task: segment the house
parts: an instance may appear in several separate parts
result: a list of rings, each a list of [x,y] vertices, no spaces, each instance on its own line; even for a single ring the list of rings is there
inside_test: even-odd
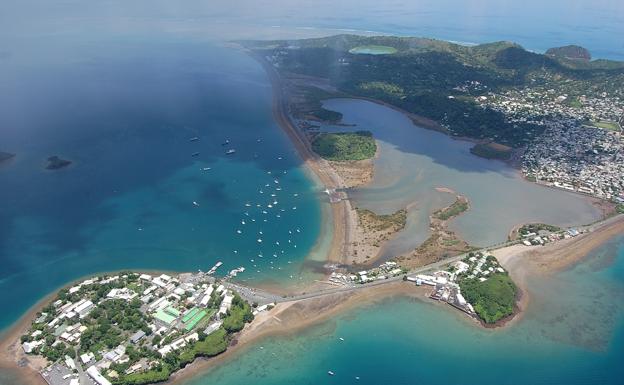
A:
[[[92,366],[87,369],[87,373],[97,384],[102,385],[113,385],[103,376],[102,376],[95,366]]]
[[[146,333],[142,330],[139,330],[130,337],[130,342],[134,344],[138,343],[141,339],[145,337]]]

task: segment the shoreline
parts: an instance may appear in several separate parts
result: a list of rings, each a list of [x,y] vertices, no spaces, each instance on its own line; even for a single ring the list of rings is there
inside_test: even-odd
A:
[[[205,373],[213,367],[235,355],[243,353],[255,343],[267,337],[293,334],[310,326],[321,323],[336,315],[359,307],[373,305],[381,299],[398,296],[408,296],[428,301],[428,288],[397,280],[384,285],[371,286],[357,290],[333,293],[325,296],[278,303],[275,308],[258,316],[256,320],[237,335],[234,343],[221,355],[208,359],[198,359],[171,377],[167,384],[178,384]],[[624,233],[624,216],[620,215],[598,225],[591,231],[572,238],[543,246],[532,246],[514,245],[492,251],[503,267],[507,269],[518,286],[520,294],[513,314],[493,325],[480,325],[488,329],[494,330],[508,327],[515,324],[521,320],[530,301],[530,289],[527,284],[526,277],[536,274],[547,275],[554,274],[576,264],[598,247],[614,237]],[[18,362],[18,358],[25,356],[20,349],[19,336],[28,329],[35,314],[57,294],[57,290],[41,300],[34,306],[9,329],[1,335],[0,348],[0,368],[17,374],[21,384],[33,385],[46,384],[34,366]]]
[[[395,297],[409,297],[424,301],[429,301],[427,288],[416,286],[399,280],[391,284],[380,287],[371,287],[353,292],[338,293],[323,297],[280,303],[274,309],[264,314],[262,318],[247,326],[240,334],[235,345],[229,347],[225,353],[213,358],[196,361],[173,376],[166,384],[180,384],[209,372],[222,362],[236,357],[266,339],[272,337],[291,336],[305,329],[322,323],[337,315],[356,309],[374,305],[385,299]]]
[[[270,63],[249,49],[241,48],[262,66],[270,81],[273,95],[272,112],[275,120],[290,139],[297,152],[308,169],[312,171],[325,188],[338,189],[345,187],[344,181],[328,163],[313,152],[307,139],[294,124],[290,118],[280,77]],[[333,263],[346,264],[346,245],[350,243],[351,235],[357,224],[353,222],[353,218],[350,214],[352,207],[349,199],[344,199],[339,202],[331,204],[331,208],[333,219],[333,236],[326,260],[327,263]]]
[[[456,136],[450,135],[449,131],[434,120],[410,112],[387,102],[381,100],[363,96],[352,95],[337,95],[327,99],[350,99],[367,101],[379,105],[386,107],[402,114],[408,118],[415,126],[440,133],[453,140],[461,141],[474,144],[486,143],[487,141],[472,138],[464,136]],[[565,192],[587,199],[593,205],[598,207],[602,212],[604,219],[615,210],[615,205],[610,201],[576,190],[570,190],[552,185],[529,180],[522,172],[521,168],[516,155],[514,155],[508,160],[494,159],[486,158],[473,154],[478,158],[494,161],[502,162],[513,170],[526,182],[558,191]],[[524,151],[524,149],[513,148],[511,152]]]

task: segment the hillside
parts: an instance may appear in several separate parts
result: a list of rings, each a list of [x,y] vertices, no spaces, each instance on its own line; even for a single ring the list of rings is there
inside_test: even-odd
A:
[[[485,106],[478,102],[478,98],[486,98],[493,94],[515,89],[530,88],[553,91],[557,94],[565,94],[573,97],[621,93],[624,82],[624,63],[604,60],[576,60],[561,56],[559,52],[547,55],[530,52],[513,42],[497,42],[472,46],[466,46],[433,39],[407,37],[338,35],[332,37],[287,41],[267,41],[241,42],[247,47],[262,55],[275,65],[282,74],[297,74],[329,80],[329,83],[344,94],[377,99],[437,122],[451,135],[491,141],[516,148],[525,146],[542,133],[543,126],[529,122],[509,122],[500,111]],[[370,53],[369,47],[382,51]]]

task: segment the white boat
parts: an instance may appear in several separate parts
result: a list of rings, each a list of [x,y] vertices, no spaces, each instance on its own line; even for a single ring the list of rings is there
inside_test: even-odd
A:
[[[237,233],[240,234],[243,232],[241,230],[237,230]]]
[[[226,151],[226,155],[234,154],[236,151],[235,149],[230,149]]]
[[[201,169],[204,171],[207,171],[212,169],[209,167],[205,167]]]
[[[191,142],[198,141],[199,139],[199,137],[195,136],[197,137],[193,137],[189,139]]]
[[[330,370],[331,371],[326,372],[329,374],[327,375],[333,376],[336,374],[334,372]]]
[[[192,202],[194,206],[199,206],[199,204],[195,201]]]
[[[260,239],[257,239],[258,244],[259,243],[262,243],[262,239],[258,238]]]
[[[252,205],[250,203],[246,203],[245,205],[246,207],[250,207]]]
[[[340,337],[339,339],[340,341],[344,341],[344,338]]]

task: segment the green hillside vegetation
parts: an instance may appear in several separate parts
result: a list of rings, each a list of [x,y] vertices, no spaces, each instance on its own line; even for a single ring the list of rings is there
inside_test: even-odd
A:
[[[496,322],[512,314],[514,309],[517,288],[507,273],[495,273],[490,275],[488,279],[482,282],[477,279],[472,279],[464,278],[460,280],[461,293],[469,303],[473,305],[475,311],[480,318],[485,322],[491,324]]]
[[[374,157],[376,150],[376,144],[371,132],[365,131],[359,131],[352,133],[322,133],[316,136],[312,143],[312,150],[325,159],[335,161],[354,161],[368,159]]]
[[[279,58],[279,70],[329,79],[331,84],[344,94],[377,99],[440,123],[450,135],[489,140],[515,148],[525,146],[544,131],[539,124],[507,122],[503,114],[490,108],[484,108],[474,101],[476,97],[520,87],[553,90],[560,94],[567,94],[571,101],[583,94],[599,95],[603,92],[614,93],[624,84],[624,63],[605,60],[582,60],[532,53],[514,43],[498,42],[473,46],[465,46],[433,39],[384,36],[369,37],[349,35],[339,35],[330,37],[289,41],[242,42],[247,46],[266,56]],[[374,55],[352,54],[350,50],[362,46],[384,46],[396,49],[396,53],[389,55]],[[463,88],[467,84],[478,86]]]

